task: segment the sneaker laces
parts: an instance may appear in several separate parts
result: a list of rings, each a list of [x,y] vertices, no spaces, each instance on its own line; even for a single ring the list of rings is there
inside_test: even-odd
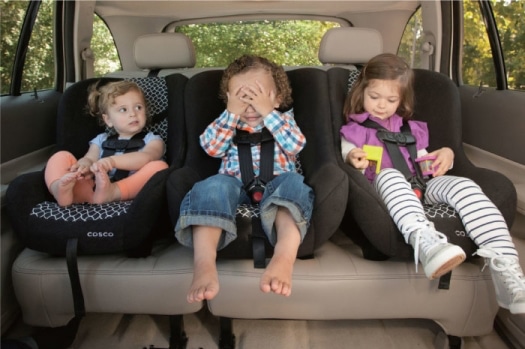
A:
[[[446,244],[448,241],[446,235],[435,230],[433,225],[430,221],[430,225],[425,229],[419,229],[415,230],[412,234],[416,234],[414,244],[414,259],[416,272],[418,271],[419,255],[419,251],[422,250],[423,254],[426,254],[438,244]]]
[[[504,255],[490,248],[479,248],[474,254],[485,258],[485,262],[481,271],[483,271],[489,264],[491,269],[500,273],[504,277],[503,281],[510,292],[514,296],[520,292],[525,296],[525,277],[521,269],[518,258]]]

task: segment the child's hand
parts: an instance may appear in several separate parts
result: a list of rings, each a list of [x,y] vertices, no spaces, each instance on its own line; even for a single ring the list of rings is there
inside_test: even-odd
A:
[[[453,150],[447,147],[443,147],[429,154],[437,157],[433,162],[432,167],[434,171],[433,177],[437,177],[445,174],[452,166],[454,158]]]
[[[239,86],[233,93],[227,92],[228,101],[227,99],[227,110],[231,113],[235,115],[240,115],[245,111],[249,104],[241,100],[241,94],[242,94],[241,90],[243,86]]]
[[[240,93],[240,100],[246,103],[251,105],[260,115],[265,116],[271,113],[275,109],[279,107],[279,102],[276,97],[275,91],[271,90],[266,90],[260,82],[256,80],[255,85],[248,85],[241,88]]]
[[[100,159],[94,163],[92,165],[90,168],[92,172],[96,172],[100,171],[103,172],[107,172],[115,168],[115,164],[114,160],[112,156],[108,156],[110,157],[105,157]]]
[[[347,162],[357,169],[361,169],[359,170],[366,169],[369,165],[369,161],[366,157],[367,153],[360,148],[353,148],[348,154],[346,159],[346,163]]]
[[[90,168],[93,162],[89,159],[84,157],[80,159],[79,159],[76,164],[74,164],[70,167],[70,171],[73,172],[77,172],[77,177],[80,178],[84,178],[88,176],[91,172],[90,173]]]

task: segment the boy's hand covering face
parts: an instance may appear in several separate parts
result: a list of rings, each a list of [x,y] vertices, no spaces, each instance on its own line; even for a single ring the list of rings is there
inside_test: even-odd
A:
[[[276,99],[275,93],[273,89],[266,89],[264,85],[256,79],[255,84],[250,84],[241,88],[240,93],[240,100],[250,105],[256,112],[262,116],[265,116],[272,112],[276,108],[280,105]]]
[[[262,123],[262,117],[271,113],[274,109],[279,107],[280,102],[276,94],[276,88],[271,74],[263,70],[251,70],[234,76],[230,79],[229,86],[227,108],[229,112],[241,116],[242,121],[252,124]]]
[[[227,94],[228,99],[227,102],[227,110],[231,113],[236,115],[240,115],[247,109],[248,105],[249,104],[245,102],[240,99],[240,91],[242,87],[243,86],[238,86],[238,88],[231,94],[229,91]]]

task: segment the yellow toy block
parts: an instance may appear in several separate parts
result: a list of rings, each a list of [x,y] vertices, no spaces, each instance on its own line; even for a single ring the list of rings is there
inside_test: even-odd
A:
[[[367,152],[367,157],[366,157],[369,161],[369,167],[375,168],[375,173],[377,174],[380,172],[381,166],[382,155],[383,151],[383,147],[379,146],[364,145],[363,147],[363,151]]]

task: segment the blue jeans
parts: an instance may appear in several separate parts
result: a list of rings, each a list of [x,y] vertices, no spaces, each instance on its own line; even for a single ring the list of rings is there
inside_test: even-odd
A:
[[[238,178],[227,175],[217,174],[195,184],[193,188],[187,193],[181,204],[180,216],[175,227],[175,236],[180,243],[189,247],[193,247],[192,225],[198,225],[220,227],[223,231],[218,248],[220,250],[237,238],[236,216],[237,207],[241,204],[250,204],[250,199],[243,188],[243,184]],[[305,235],[311,218],[314,196],[313,190],[303,182],[304,178],[299,174],[290,172],[279,175],[267,184],[260,205],[261,218],[263,229],[272,245],[276,244],[277,238],[274,223],[278,207],[284,207],[288,209],[297,225],[301,235],[301,242]]]

